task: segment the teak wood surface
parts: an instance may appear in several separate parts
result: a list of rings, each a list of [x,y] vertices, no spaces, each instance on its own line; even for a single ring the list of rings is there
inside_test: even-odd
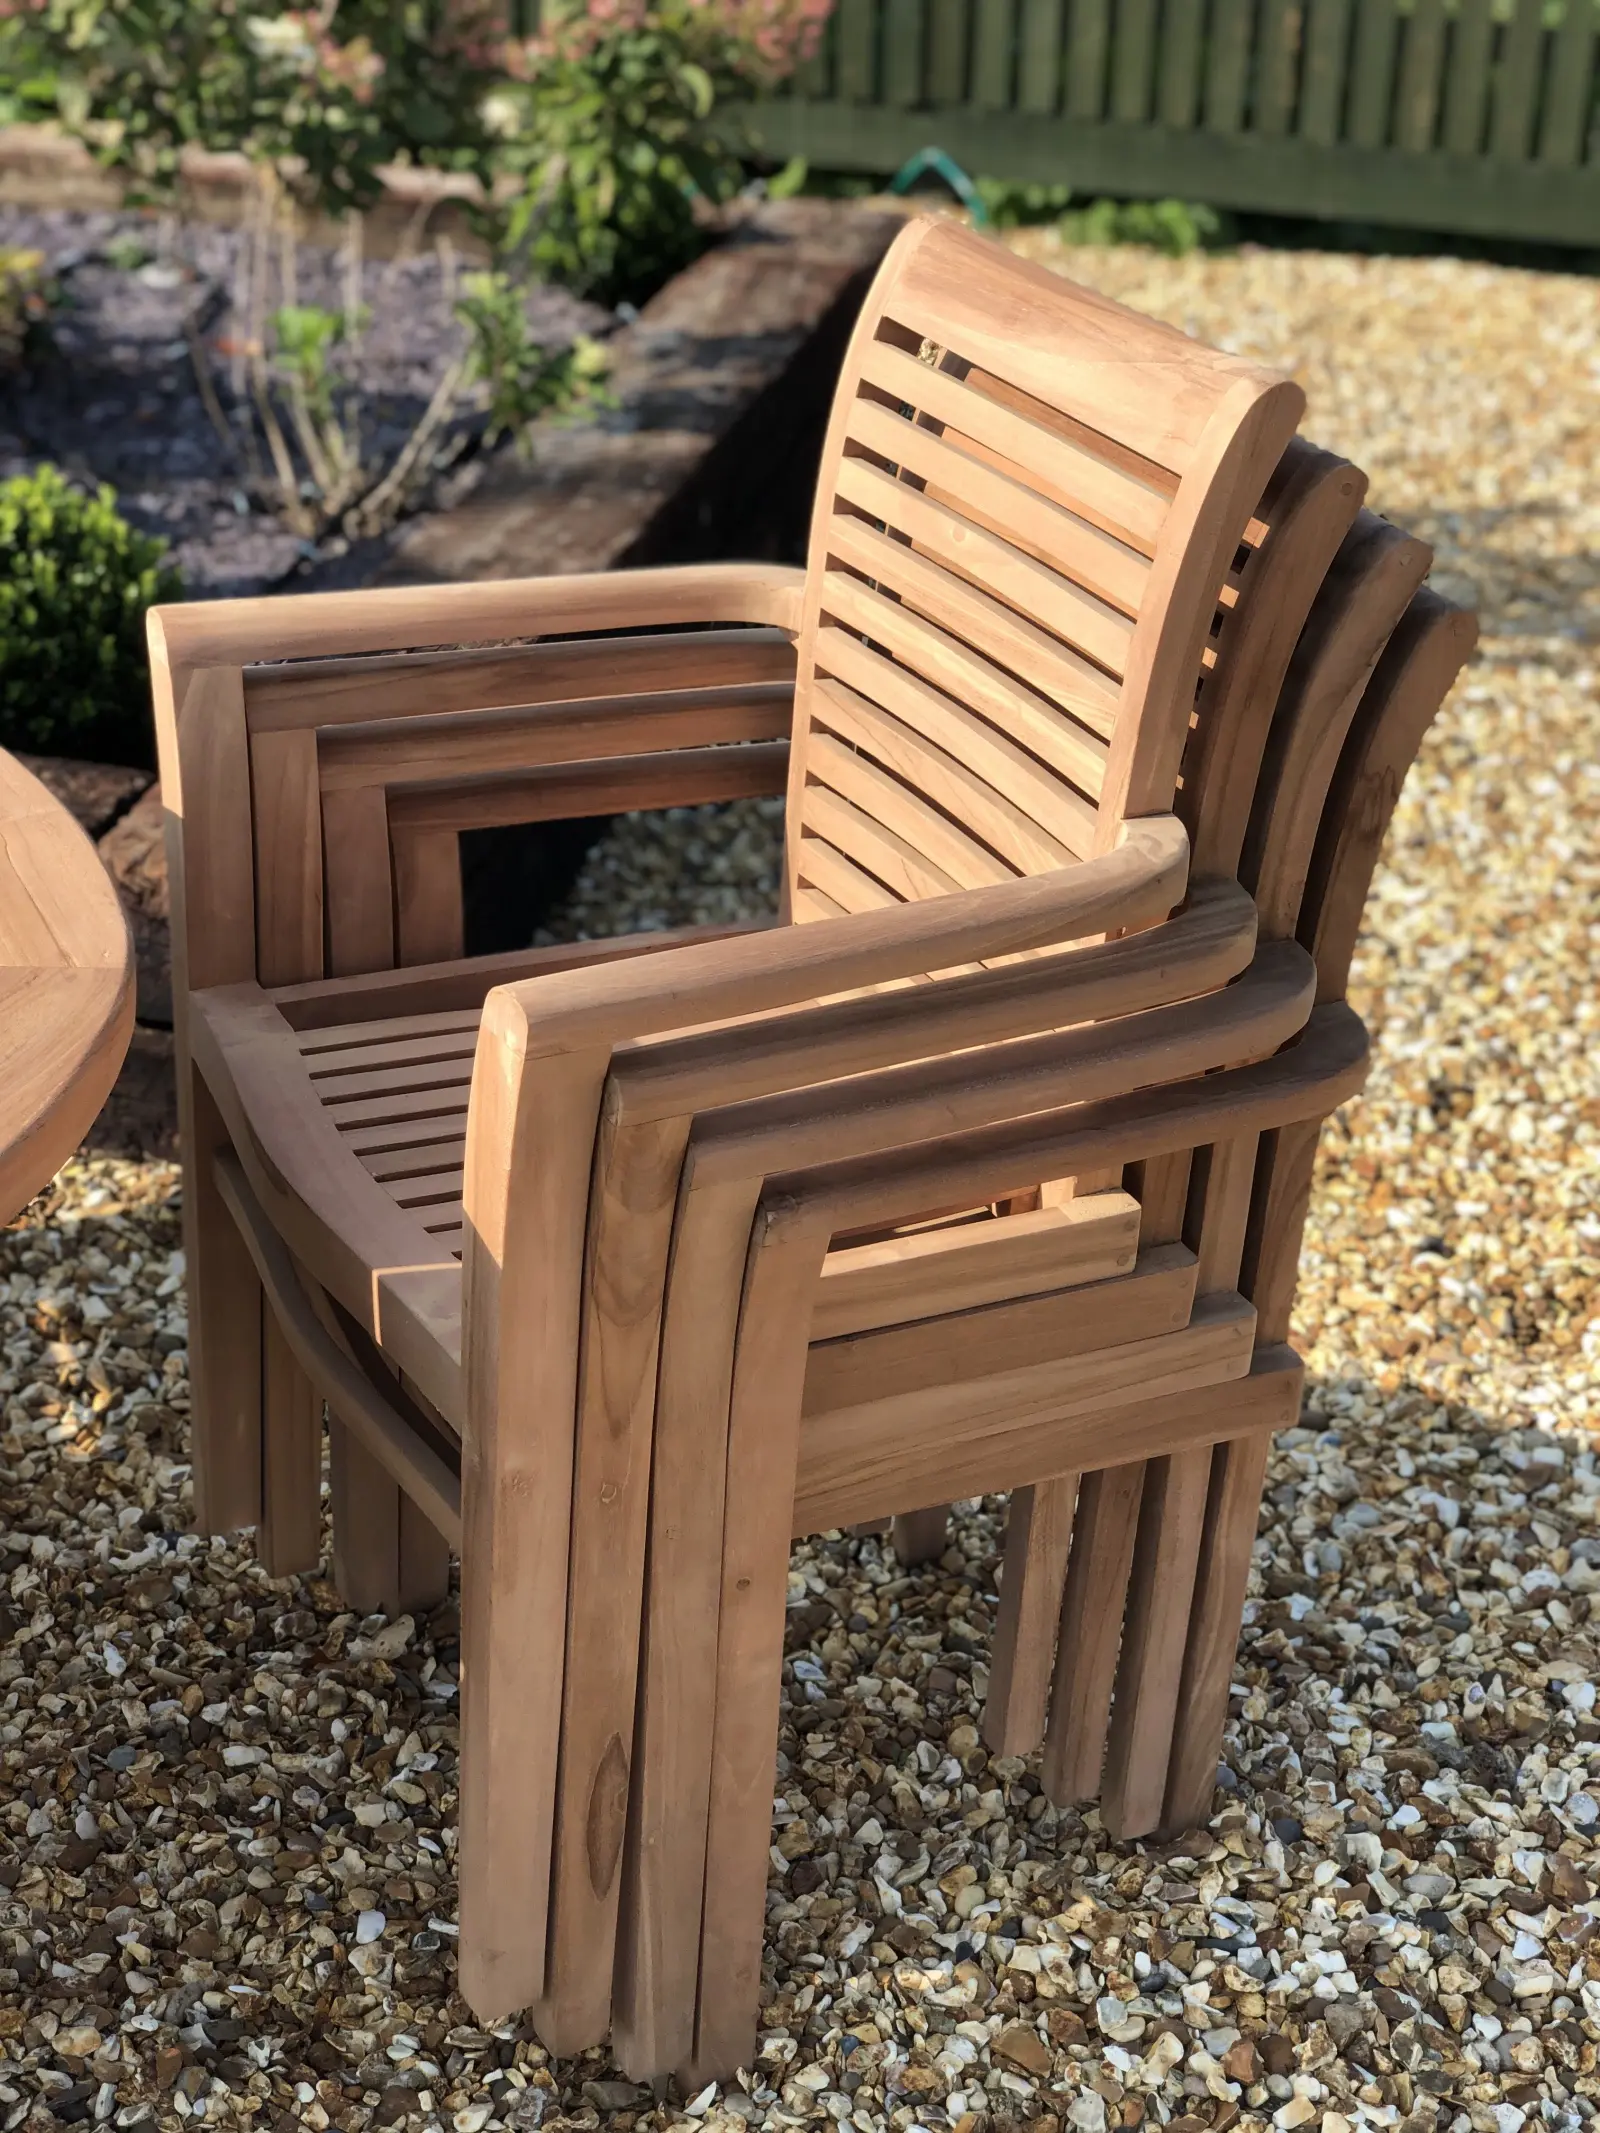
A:
[[[10,755],[0,749],[0,1222],[8,1221],[50,1180],[79,1143],[110,1091],[127,1049],[134,1016],[133,952],[119,898],[90,840],[63,805]]]
[[[253,1522],[275,1573],[315,1562],[322,1404],[329,1412],[336,1576],[352,1605],[429,1606],[462,1558],[461,1986],[484,2017],[528,2006],[553,2050],[612,2040],[630,2072],[728,2073],[754,2046],[790,1536],[893,1519],[898,1547],[937,1553],[945,1502],[991,1489],[1014,1492],[985,1730],[1008,1753],[1040,1751],[1052,1798],[1100,1797],[1107,1826],[1133,1836],[1207,1812],[1268,1439],[1297,1415],[1301,1366],[1285,1341],[1319,1123],[1364,1077],[1367,1042],[1342,993],[1367,882],[1407,763],[1472,639],[1471,622],[1419,588],[1428,551],[1363,510],[1360,472],[1294,438],[1299,390],[937,222],[900,238],[864,307],[834,401],[806,570],[722,566],[160,610],[151,630],[173,887],[200,1521],[212,1530]],[[787,794],[780,922],[463,958],[458,837],[468,827],[780,791]]]

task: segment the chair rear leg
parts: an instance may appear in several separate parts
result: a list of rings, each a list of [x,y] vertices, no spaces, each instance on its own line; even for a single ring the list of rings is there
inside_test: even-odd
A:
[[[449,1593],[449,1547],[387,1471],[330,1410],[329,1424],[334,1583],[346,1604],[360,1613],[421,1614],[437,1606]]]
[[[319,1569],[321,1562],[322,1397],[290,1350],[270,1309],[265,1312],[261,1406],[262,1424],[262,1500],[256,1552],[269,1577],[282,1578]]]
[[[1160,1825],[1181,1675],[1199,1558],[1213,1451],[1206,1445],[1151,1462],[1147,1470],[1129,1587],[1129,1600],[1115,1684],[1102,1793],[1102,1817],[1107,1829],[1119,1839],[1143,1835]]]
[[[1072,1806],[1097,1794],[1100,1785],[1125,1604],[1146,1467],[1136,1463],[1087,1474],[1081,1482],[1062,1608],[1042,1770],[1043,1791],[1057,1806]]]
[[[254,1265],[214,1181],[212,1160],[231,1145],[219,1112],[199,1072],[185,1059],[180,1062],[180,1121],[184,1159],[184,1233],[188,1301],[191,1440],[196,1528],[204,1534],[221,1534],[257,1525],[262,1513],[262,1398],[264,1298]]]
[[[333,1543],[333,1581],[344,1604],[361,1614],[393,1611],[400,1585],[400,1488],[331,1409],[329,1413],[330,1490]]]
[[[1266,1432],[1218,1445],[1213,1455],[1205,1523],[1175,1721],[1161,1827],[1177,1833],[1206,1821],[1211,1810],[1270,1441]]]
[[[984,1739],[996,1754],[1020,1756],[1034,1752],[1043,1740],[1079,1482],[1075,1473],[1013,1491],[1009,1509],[1000,1594],[983,1728]]]
[[[898,1562],[904,1567],[917,1567],[937,1560],[944,1552],[947,1542],[949,1506],[940,1505],[893,1517],[891,1531],[891,1544]]]

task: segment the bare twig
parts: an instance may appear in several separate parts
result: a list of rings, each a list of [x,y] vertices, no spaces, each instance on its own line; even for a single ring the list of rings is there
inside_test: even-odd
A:
[[[388,473],[363,497],[350,516],[350,530],[358,536],[378,532],[397,514],[406,486],[413,472],[454,411],[456,400],[467,373],[468,357],[464,353],[454,358],[439,382],[423,414]]]

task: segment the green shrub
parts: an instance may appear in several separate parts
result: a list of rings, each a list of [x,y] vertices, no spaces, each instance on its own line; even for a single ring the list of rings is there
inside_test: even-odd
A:
[[[1225,220],[1210,206],[1173,199],[1120,201],[1102,197],[1061,214],[1057,225],[1064,241],[1073,244],[1106,245],[1143,245],[1175,257],[1229,241]]]
[[[143,622],[150,605],[182,597],[180,574],[162,562],[166,544],[135,531],[119,515],[109,486],[91,496],[73,487],[55,466],[0,484],[0,746],[137,765],[154,762]]]

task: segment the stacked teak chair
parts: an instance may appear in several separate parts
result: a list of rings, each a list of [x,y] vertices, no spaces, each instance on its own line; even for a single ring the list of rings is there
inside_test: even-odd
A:
[[[1285,1334],[1319,1123],[1363,1079],[1366,1038],[1341,996],[1366,884],[1406,763],[1470,641],[1470,624],[1419,588],[1427,551],[1361,510],[1361,475],[1294,439],[1300,392],[941,223],[919,223],[889,254],[850,346],[824,451],[808,570],[720,567],[161,610],[151,627],[175,909],[199,1518],[212,1530],[256,1522],[269,1569],[316,1564],[322,1403],[329,1409],[336,1575],[355,1605],[425,1606],[462,1555],[461,1986],[485,2017],[528,2005],[555,2050],[612,2038],[630,2070],[730,2072],[754,2044],[790,1536],[1013,1490],[988,1729],[997,1747],[1043,1748],[1054,1797],[1100,1795],[1109,1826],[1131,1836],[1208,1811],[1268,1438],[1297,1415],[1301,1372]],[[461,956],[461,830],[788,790],[783,922],[470,959]]]

